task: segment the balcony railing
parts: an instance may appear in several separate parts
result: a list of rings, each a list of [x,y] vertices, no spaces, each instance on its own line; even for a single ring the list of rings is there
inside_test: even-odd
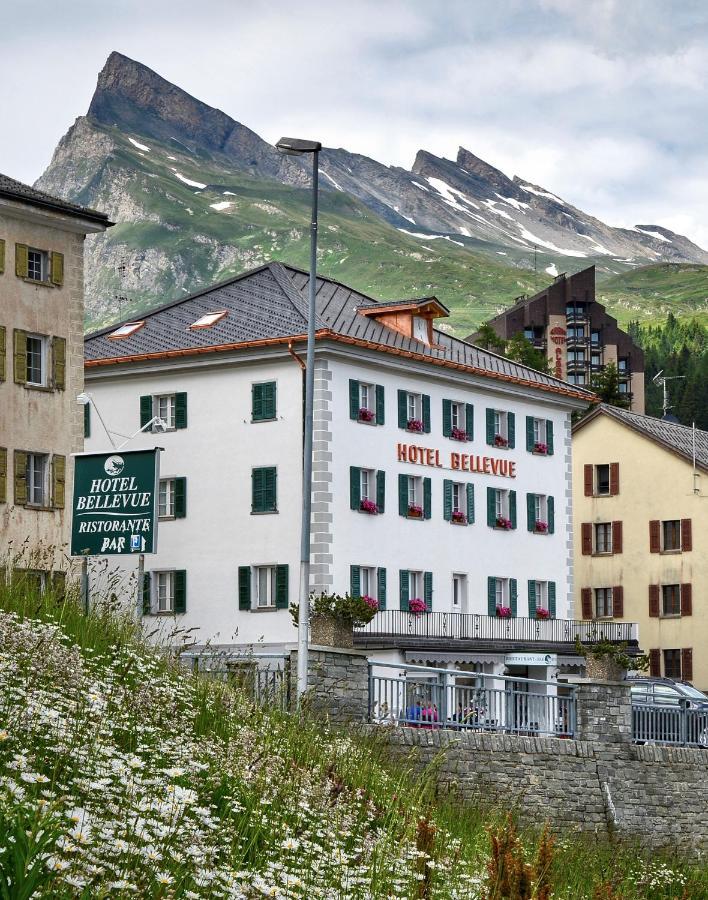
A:
[[[355,635],[365,638],[384,638],[407,637],[423,639],[441,639],[474,641],[527,642],[543,644],[574,643],[577,636],[582,643],[591,643],[602,640],[614,642],[631,642],[637,640],[637,625],[629,622],[587,621],[563,619],[503,618],[494,616],[448,612],[429,612],[417,616],[401,610],[385,610],[377,613],[369,624],[355,629]]]

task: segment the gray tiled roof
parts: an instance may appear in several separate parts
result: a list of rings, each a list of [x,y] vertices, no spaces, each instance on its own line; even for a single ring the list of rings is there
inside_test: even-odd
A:
[[[309,273],[280,263],[271,263],[141,315],[146,324],[127,339],[113,340],[108,337],[119,326],[115,325],[87,336],[85,346],[86,361],[135,357],[180,350],[191,350],[301,335],[306,334]],[[362,315],[356,310],[379,305],[377,301],[334,280],[318,277],[316,298],[317,330],[326,329],[345,338],[364,341],[384,349],[412,353],[440,362],[472,367],[496,376],[522,380],[546,389],[568,391],[589,400],[595,397],[592,393],[486,351],[434,328],[435,346],[429,346],[399,333],[368,316]],[[204,314],[226,309],[229,314],[207,329],[192,330],[188,327]]]
[[[86,208],[79,205],[50,195],[0,173],[0,196],[22,201],[46,208],[51,208],[75,216],[91,220],[97,220],[105,225],[109,224],[107,215],[94,209]]]
[[[575,432],[599,415],[604,414],[620,422],[689,460],[693,460],[694,432],[691,427],[650,416],[636,413],[605,404],[596,408],[575,427]],[[708,471],[708,431],[695,429],[695,448],[697,465]]]

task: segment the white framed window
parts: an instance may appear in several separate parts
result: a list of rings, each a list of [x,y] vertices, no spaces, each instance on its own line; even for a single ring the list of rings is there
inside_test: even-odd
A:
[[[595,535],[595,553],[599,554],[612,553],[612,523],[597,523],[594,525]]]
[[[596,616],[599,618],[608,618],[613,616],[613,592],[611,587],[595,588],[595,600]]]
[[[495,601],[497,607],[509,607],[509,580],[506,578],[495,578]]]
[[[408,420],[422,420],[422,395],[408,392],[407,395],[407,416]]]
[[[49,505],[49,458],[48,454],[28,453],[27,460],[26,478],[27,482],[27,505],[44,507]]]
[[[47,281],[49,268],[48,263],[48,253],[45,251],[32,248],[28,250],[28,262],[27,275],[28,279],[38,281]]]
[[[450,406],[451,412],[451,425],[453,429],[458,429],[464,431],[466,430],[465,418],[463,404],[458,402],[452,402]]]
[[[266,608],[275,607],[276,591],[276,566],[262,566],[254,568],[255,594],[255,604],[257,608]]]
[[[453,573],[452,580],[452,607],[454,612],[465,612],[467,608],[467,575],[460,573]]]
[[[173,518],[175,515],[175,479],[161,479],[159,483],[158,504],[158,518]]]
[[[413,506],[422,507],[423,503],[422,492],[422,477],[418,476],[408,476],[408,503],[409,507]]]
[[[168,428],[175,429],[175,397],[173,393],[168,395],[161,395],[154,397],[153,408],[153,415],[158,417],[163,420]]]
[[[424,586],[423,571],[409,571],[409,598],[412,599],[417,598],[424,599]]]
[[[34,334],[31,334],[26,336],[26,358],[27,362],[26,377],[26,381],[28,385],[47,386],[47,360],[49,343],[47,337]]]
[[[462,483],[454,482],[452,485],[452,511],[466,514],[466,494],[465,485]]]
[[[546,495],[535,494],[534,497],[534,511],[535,521],[547,523],[548,522],[547,513],[547,499]]]
[[[371,384],[360,382],[359,385],[359,405],[360,409],[366,409],[374,412],[375,398],[375,386]]]
[[[362,468],[360,471],[360,492],[361,500],[370,500],[375,501],[375,470]]]
[[[422,317],[414,316],[413,319],[413,337],[417,340],[427,344],[429,341],[429,335],[428,320]]]
[[[360,569],[360,595],[376,598],[376,568],[363,566]]]
[[[537,608],[548,609],[548,581],[535,581],[535,594],[536,606]]]
[[[508,438],[508,414],[504,411],[494,410],[494,431],[495,437],[500,437],[506,439]]]
[[[504,489],[495,489],[495,509],[496,517],[507,519],[509,518],[509,491]]]
[[[157,600],[157,612],[162,613],[172,612],[174,609],[174,572],[170,571],[155,573],[155,577]]]
[[[546,438],[547,432],[545,419],[533,418],[533,436],[535,444],[546,444]]]
[[[662,550],[666,552],[682,550],[681,537],[681,524],[680,520],[665,520],[661,522],[662,542]]]

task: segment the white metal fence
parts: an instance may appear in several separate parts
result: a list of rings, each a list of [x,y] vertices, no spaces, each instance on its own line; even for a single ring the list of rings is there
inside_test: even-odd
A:
[[[691,708],[685,703],[670,705],[635,703],[632,706],[632,737],[634,742],[699,747],[708,748],[708,710]]]

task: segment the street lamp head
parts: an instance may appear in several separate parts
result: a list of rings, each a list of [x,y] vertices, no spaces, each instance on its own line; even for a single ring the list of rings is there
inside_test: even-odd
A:
[[[286,137],[282,137],[276,144],[276,148],[285,154],[290,155],[299,155],[309,153],[316,153],[322,150],[322,146],[320,142]]]
[[[85,392],[83,392],[76,396],[76,402],[80,405],[84,406],[90,404],[91,400],[90,395]]]

